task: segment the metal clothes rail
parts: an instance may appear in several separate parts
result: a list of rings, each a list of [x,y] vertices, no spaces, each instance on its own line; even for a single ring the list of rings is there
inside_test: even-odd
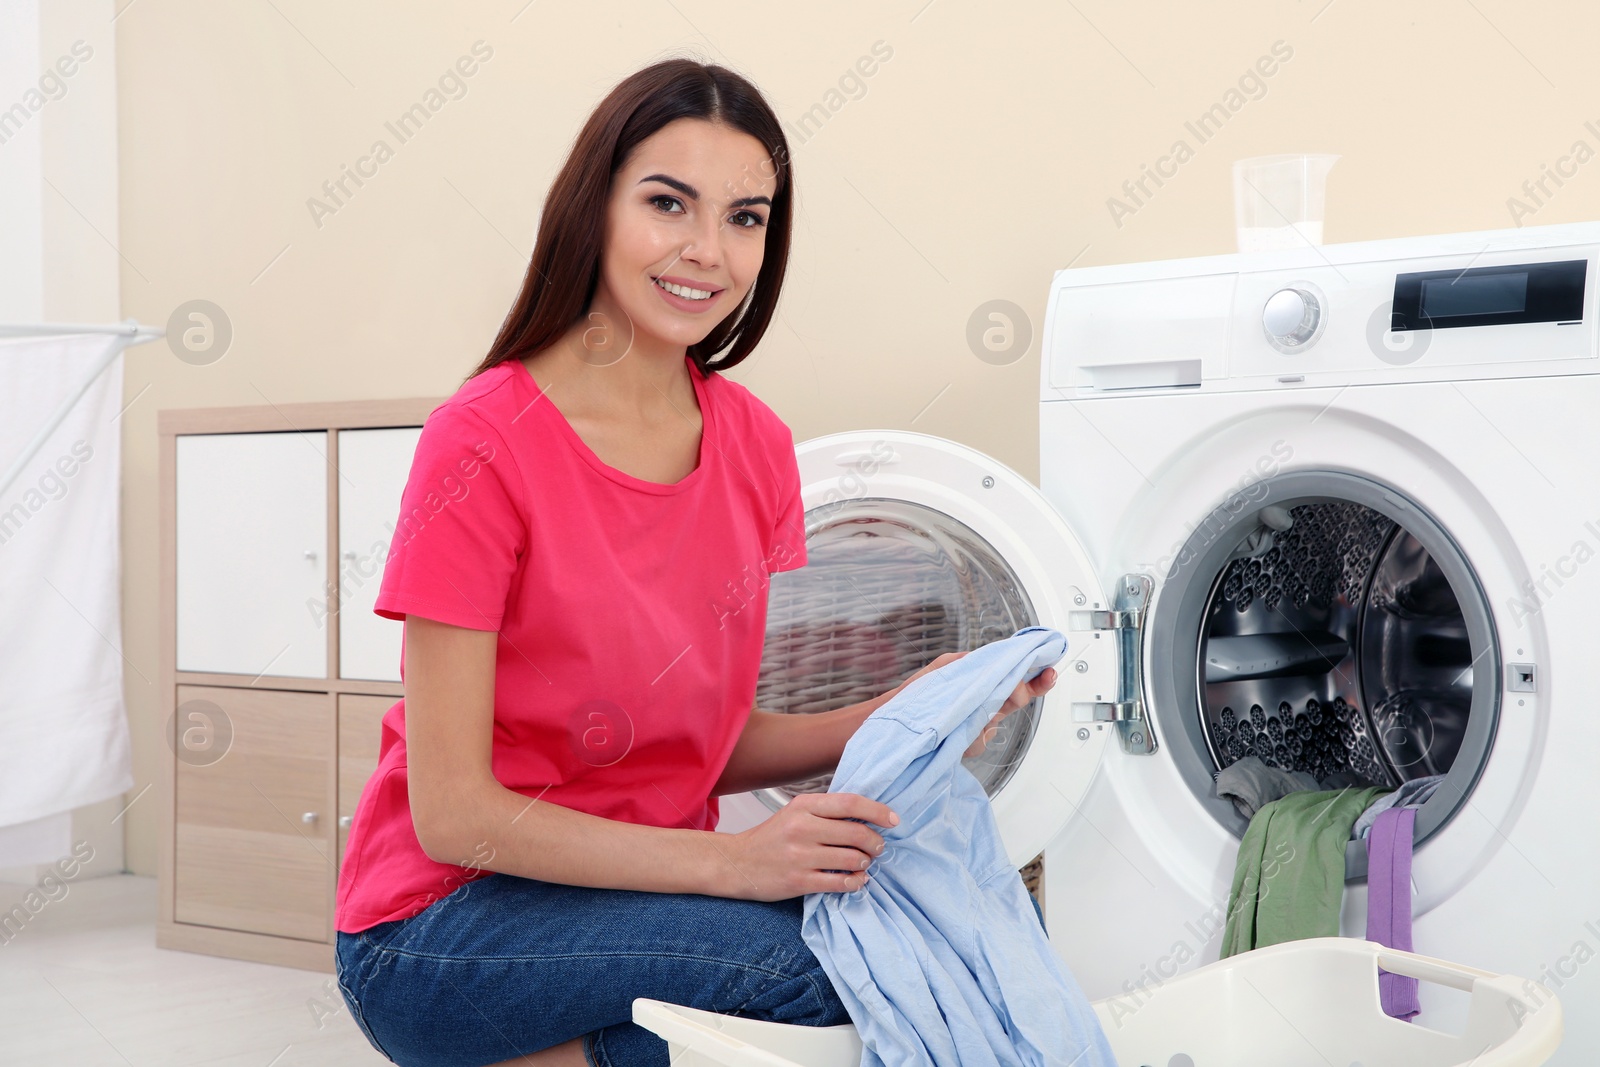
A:
[[[140,324],[133,318],[122,323],[105,325],[41,323],[33,324],[0,324],[0,342],[8,338],[94,334],[106,334],[112,337],[105,350],[91,370],[57,408],[19,456],[0,477],[0,498],[5,493],[49,437],[97,378],[125,348],[155,340],[165,336],[165,329]]]

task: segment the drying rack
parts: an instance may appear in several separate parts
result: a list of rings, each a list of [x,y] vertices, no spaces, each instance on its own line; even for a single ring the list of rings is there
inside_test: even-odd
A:
[[[105,350],[91,369],[56,409],[19,456],[0,477],[1,497],[91,385],[125,348],[155,340],[165,336],[165,329],[141,324],[132,318],[117,324],[58,324],[54,323],[14,324],[0,323],[0,340],[27,337],[103,334],[110,335],[111,339]]]

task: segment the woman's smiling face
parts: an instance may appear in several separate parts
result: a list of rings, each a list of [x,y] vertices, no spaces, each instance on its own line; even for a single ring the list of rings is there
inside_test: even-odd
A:
[[[759,140],[729,126],[689,117],[671,122],[640,143],[612,179],[599,279],[591,312],[618,312],[626,343],[631,349],[685,348],[702,340],[716,325],[739,308],[754,283],[763,261],[771,201],[776,188],[774,163]],[[657,279],[672,283],[676,293],[664,289]]]

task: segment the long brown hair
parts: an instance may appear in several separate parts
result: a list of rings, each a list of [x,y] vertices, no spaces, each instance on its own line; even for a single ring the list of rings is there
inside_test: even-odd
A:
[[[697,118],[718,122],[753,136],[768,150],[777,183],[768,215],[763,264],[741,310],[731,313],[686,352],[702,372],[726,369],[741,362],[761,339],[772,317],[784,276],[791,235],[791,157],[779,120],[754,85],[733,71],[687,58],[672,58],[647,67],[622,80],[598,106],[581,130],[545,201],[533,252],[522,287],[487,355],[468,379],[504,362],[534,353],[554,342],[587,311],[598,283],[605,217],[613,176],[640,142],[677,118]],[[731,351],[713,363],[712,357],[731,344]]]

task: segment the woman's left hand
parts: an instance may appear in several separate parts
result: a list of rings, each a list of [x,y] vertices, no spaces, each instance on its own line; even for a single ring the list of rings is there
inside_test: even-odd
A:
[[[1047,667],[1032,679],[1020,682],[987,725],[963,754],[963,758],[971,758],[982,754],[999,729],[999,723],[1006,717],[1051,689],[1058,679],[1058,672],[1052,667]],[[918,677],[937,669],[967,654],[963,652],[942,654],[929,664],[909,677],[887,695],[892,698]]]
[[[999,729],[999,723],[1007,716],[1024,707],[1032,700],[1048,691],[1058,681],[1058,674],[1053,667],[1047,667],[1032,679],[1021,681],[988,724],[963,754],[963,758],[971,758],[982,754]]]

